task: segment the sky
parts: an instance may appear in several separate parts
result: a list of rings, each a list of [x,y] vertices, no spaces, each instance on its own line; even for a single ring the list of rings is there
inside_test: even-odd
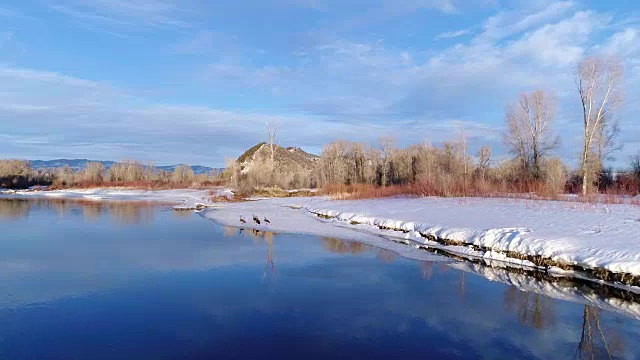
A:
[[[5,0],[0,3],[0,158],[42,159],[75,158],[110,160],[134,159],[159,165],[178,163],[224,166],[225,158],[237,157],[247,148],[266,139],[265,122],[279,126],[278,142],[284,146],[297,146],[318,154],[326,143],[339,139],[375,144],[380,136],[394,135],[398,146],[459,140],[463,128],[472,153],[483,145],[493,146],[496,156],[507,156],[503,140],[505,108],[523,92],[544,89],[558,97],[558,111],[554,124],[563,144],[554,154],[575,165],[580,145],[581,112],[574,76],[577,63],[585,56],[604,54],[617,57],[624,63],[624,104],[614,114],[621,121],[623,150],[617,153],[614,165],[627,166],[630,156],[640,151],[640,124],[636,117],[640,92],[640,5],[634,0],[603,1],[489,0],[105,0]]]

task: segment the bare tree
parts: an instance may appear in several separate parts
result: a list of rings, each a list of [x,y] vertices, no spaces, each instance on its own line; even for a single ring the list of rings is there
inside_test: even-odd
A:
[[[386,187],[388,182],[389,164],[389,160],[393,150],[395,146],[395,139],[390,136],[379,137],[378,141],[380,148],[382,152],[382,156],[381,185]]]
[[[640,153],[639,153],[632,157],[631,162],[631,171],[637,182],[640,184]]]
[[[464,127],[461,130],[461,158],[463,159],[463,163],[464,169],[463,167],[464,174],[463,178],[465,191],[466,191],[467,187],[468,167],[467,161],[467,144]]]
[[[267,132],[269,145],[270,145],[270,159],[272,164],[274,163],[275,157],[275,142],[279,129],[279,127],[277,123],[273,124],[268,123],[270,122],[265,122],[265,127]]]
[[[83,180],[94,183],[98,183],[102,182],[105,175],[106,171],[104,164],[97,162],[89,162],[86,168],[83,172]]]
[[[505,136],[505,141],[512,153],[520,159],[523,169],[535,178],[539,178],[541,174],[541,166],[543,158],[552,150],[559,146],[559,137],[553,134],[551,127],[555,111],[555,98],[542,90],[537,90],[533,92],[521,94],[518,103],[509,107],[506,113],[507,132]]]
[[[580,97],[583,115],[583,146],[580,163],[583,181],[582,186],[582,196],[587,195],[590,183],[596,167],[601,165],[599,157],[602,153],[598,151],[614,137],[608,135],[616,133],[613,121],[606,121],[612,117],[612,111],[621,103],[620,85],[623,73],[621,63],[615,59],[599,57],[587,57],[578,66],[576,82]]]
[[[491,147],[487,146],[482,146],[478,152],[478,171],[482,180],[485,180],[486,170],[489,168],[491,160],[492,151]]]
[[[195,175],[193,170],[190,166],[183,164],[176,166],[171,176],[171,180],[176,183],[184,184],[193,181]]]

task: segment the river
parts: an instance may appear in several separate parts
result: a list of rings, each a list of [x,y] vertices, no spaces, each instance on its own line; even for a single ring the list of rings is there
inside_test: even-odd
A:
[[[169,206],[149,203],[0,199],[0,359],[203,359],[298,358],[439,359],[572,359],[640,358],[640,322],[636,295],[622,291],[549,280],[513,270],[498,269],[432,254],[422,261],[406,259],[393,252],[341,239],[252,231],[218,225],[191,212],[173,212]]]

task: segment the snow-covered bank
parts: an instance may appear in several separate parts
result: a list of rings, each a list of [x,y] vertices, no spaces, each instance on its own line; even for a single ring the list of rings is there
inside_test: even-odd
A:
[[[115,188],[94,188],[92,189],[73,189],[42,191],[38,191],[22,190],[7,192],[0,194],[0,198],[4,197],[19,198],[52,198],[86,200],[94,200],[98,201],[103,200],[138,201],[158,201],[170,203],[193,205],[199,203],[208,203],[211,197],[210,190],[188,189],[162,190],[142,190]],[[217,189],[218,195],[226,195],[229,191],[221,188]]]
[[[425,198],[417,199],[396,198],[392,199],[337,202],[332,200],[308,204],[305,208],[314,213],[333,218],[340,222],[353,224],[358,223],[401,232],[406,239],[425,244],[435,241],[440,243],[470,246],[475,250],[483,252],[485,257],[506,261],[519,260],[529,261],[543,267],[556,266],[573,270],[582,269],[606,280],[607,274],[598,274],[602,270],[620,275],[615,280],[636,285],[640,285],[640,208],[632,205],[609,205],[522,200],[467,198],[458,199],[446,198]]]
[[[551,201],[469,198],[395,198],[368,200],[339,201],[317,198],[274,199],[224,205],[223,209],[206,211],[204,216],[228,225],[241,225],[239,218],[241,214],[250,220],[252,213],[273,218],[270,225],[250,223],[244,226],[260,229],[270,228],[275,231],[308,233],[317,235],[353,238],[356,233],[381,236],[387,239],[402,240],[414,245],[440,246],[454,253],[533,266],[537,265],[551,271],[562,271],[554,267],[572,270],[585,270],[582,275],[639,286],[640,282],[640,208],[632,205],[609,205]]]

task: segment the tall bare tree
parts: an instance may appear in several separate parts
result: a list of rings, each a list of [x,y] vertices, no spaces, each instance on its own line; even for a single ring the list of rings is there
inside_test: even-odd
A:
[[[269,145],[270,145],[270,158],[272,165],[275,159],[275,142],[279,129],[279,127],[277,123],[271,124],[269,122],[265,122],[265,128],[267,132]]]
[[[464,174],[463,178],[465,191],[466,191],[467,187],[468,169],[467,156],[467,144],[464,127],[461,130],[461,157],[463,160],[463,168]]]
[[[602,166],[600,157],[602,153],[603,146],[608,144],[613,137],[609,134],[616,134],[615,122],[611,121],[613,111],[621,102],[621,92],[620,87],[623,71],[621,63],[617,59],[601,57],[587,57],[578,66],[576,82],[581,101],[583,117],[583,147],[580,162],[583,181],[582,186],[582,195],[587,195],[590,183],[595,175],[596,167]]]
[[[559,145],[559,137],[552,132],[552,123],[555,112],[555,97],[542,90],[537,90],[530,93],[521,93],[518,103],[508,107],[506,113],[507,131],[505,135],[505,141],[512,153],[518,157],[524,170],[535,178],[540,178],[542,161],[545,156]]]
[[[382,153],[382,157],[381,186],[387,186],[388,181],[389,167],[389,161],[395,146],[395,139],[391,136],[379,137],[378,142]]]
[[[486,180],[485,179],[486,172],[489,167],[491,162],[492,148],[488,146],[482,146],[478,152],[478,162],[477,169],[480,176],[482,180]]]

